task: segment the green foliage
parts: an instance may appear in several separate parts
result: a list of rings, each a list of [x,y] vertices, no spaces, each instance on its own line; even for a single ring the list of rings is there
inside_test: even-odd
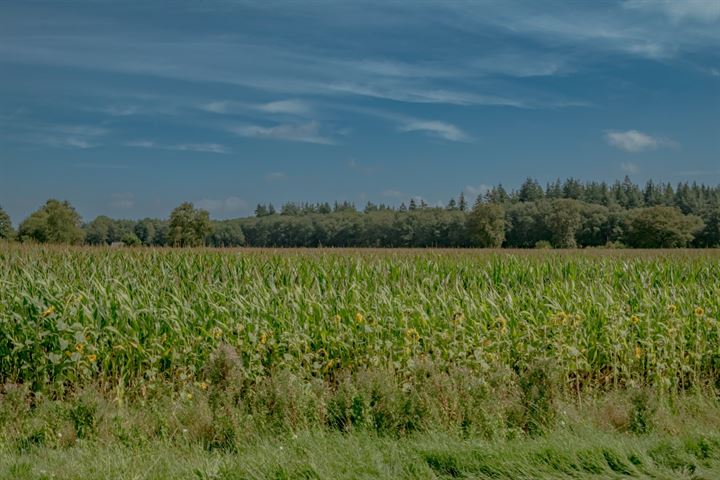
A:
[[[83,226],[85,234],[85,242],[91,245],[108,245],[117,242],[122,242],[129,245],[135,245],[141,242],[135,231],[137,224],[131,220],[113,219],[106,216],[98,216],[92,221]]]
[[[225,220],[227,221],[215,222],[211,233],[208,237],[207,242],[208,246],[217,247],[235,247],[244,245],[245,239],[241,225],[237,220]]]
[[[18,234],[21,240],[30,240],[42,243],[80,244],[84,238],[84,233],[81,227],[81,219],[77,212],[67,201],[61,202],[57,200],[51,199],[41,208],[33,213],[20,224]]]
[[[505,215],[504,208],[500,205],[478,201],[474,206],[468,217],[468,234],[473,240],[473,245],[483,248],[499,248],[502,244],[505,238]]]
[[[654,413],[654,405],[653,407],[650,393],[646,390],[640,390],[635,392],[631,399],[632,406],[629,429],[632,432],[638,434],[646,434],[652,429],[652,417]]]
[[[133,230],[136,236],[141,242],[144,245],[151,245],[157,243],[161,243],[156,241],[156,233],[159,229],[158,221],[147,218],[137,222],[134,226]]]
[[[91,401],[81,398],[76,401],[69,410],[68,415],[77,437],[81,439],[90,437],[96,432],[96,420],[97,406]]]
[[[691,215],[684,215],[679,209],[672,207],[657,206],[648,208],[636,209],[628,214],[626,220],[627,229],[625,235],[625,241],[629,246],[641,248],[657,248],[686,247],[694,238],[695,234],[702,230],[704,225],[701,218]]]
[[[532,202],[540,200],[544,197],[544,193],[542,188],[536,180],[529,178],[521,185],[518,195],[518,199],[522,202]]]
[[[519,383],[521,395],[521,410],[518,414],[519,426],[532,436],[538,435],[554,425],[556,414],[555,402],[557,382],[553,375],[551,363],[545,359],[540,359],[537,363],[527,368],[520,374]]]
[[[110,231],[113,223],[112,219],[106,216],[99,216],[84,226],[86,243],[93,245],[104,245],[112,243],[110,236]]]
[[[714,203],[707,205],[699,212],[702,219],[705,224],[705,227],[696,239],[697,244],[704,247],[716,247],[720,246],[720,200]]]
[[[547,228],[551,233],[553,246],[557,248],[574,248],[577,246],[576,239],[576,232],[581,226],[580,203],[576,200],[567,198],[551,200],[548,213],[545,218]]]
[[[537,243],[542,241],[549,243],[550,235],[546,228],[543,218],[543,213],[539,206],[539,202],[521,202],[508,205],[506,217],[506,246],[525,248],[533,248]]]
[[[195,209],[192,203],[186,202],[174,209],[170,216],[169,230],[167,240],[169,245],[183,247],[194,247],[204,245],[206,236],[211,233],[212,227],[207,210]]]
[[[10,239],[14,237],[14,233],[11,220],[8,214],[0,206],[0,239]]]
[[[134,232],[127,232],[122,236],[121,241],[122,242],[127,246],[137,246],[142,244],[141,240],[136,236]]]
[[[133,234],[144,245],[170,246],[259,247],[354,247],[460,248],[476,246],[526,248],[549,243],[556,248],[594,247],[612,245],[656,247],[667,246],[711,247],[720,245],[720,188],[687,183],[678,185],[647,183],[642,190],[627,178],[611,185],[602,182],[581,182],[573,178],[549,183],[544,190],[536,180],[527,179],[517,191],[507,192],[502,185],[491,187],[478,201],[475,213],[469,210],[463,194],[450,200],[446,207],[431,207],[424,201],[411,200],[409,209],[404,202],[398,207],[368,202],[361,213],[351,202],[319,203],[284,203],[278,214],[272,204],[258,204],[254,217],[210,222],[208,215],[186,203],[175,209],[172,230],[168,220],[146,218],[138,221],[111,219],[103,215],[85,225],[86,244],[101,245],[124,241],[134,244]],[[678,208],[684,216],[671,213],[667,215],[661,208]]]

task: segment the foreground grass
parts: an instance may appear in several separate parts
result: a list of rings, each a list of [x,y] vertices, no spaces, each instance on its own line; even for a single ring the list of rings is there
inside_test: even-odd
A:
[[[534,434],[509,423],[510,417],[495,425],[495,430],[471,431],[435,421],[423,422],[414,432],[387,431],[370,422],[348,426],[344,431],[312,425],[294,430],[289,422],[278,423],[274,415],[250,415],[224,401],[223,416],[209,416],[207,400],[214,398],[212,393],[198,393],[189,404],[165,397],[122,403],[88,390],[77,397],[60,400],[34,398],[34,406],[24,410],[13,399],[14,394],[0,396],[0,478],[25,479],[352,479],[385,479],[482,478],[505,479],[615,478],[720,479],[720,403],[717,396],[707,391],[661,399],[630,392],[613,392],[584,397],[580,402],[567,398],[556,398],[548,407],[556,420]],[[474,413],[481,416],[487,405]],[[279,406],[277,414],[288,413]]]
[[[426,434],[399,439],[375,436],[367,433],[343,434],[311,431],[291,436],[260,438],[239,446],[234,452],[208,451],[197,445],[183,445],[176,442],[154,442],[147,445],[130,447],[119,444],[82,443],[67,449],[38,448],[22,454],[8,450],[0,451],[0,478],[29,479],[249,479],[348,479],[377,478],[402,479],[461,478],[553,479],[564,478],[622,478],[711,479],[720,477],[720,432],[685,431],[680,435],[661,434],[641,436],[605,433],[590,429],[576,431],[560,430],[537,439],[526,438],[500,442],[461,439],[441,434]]]

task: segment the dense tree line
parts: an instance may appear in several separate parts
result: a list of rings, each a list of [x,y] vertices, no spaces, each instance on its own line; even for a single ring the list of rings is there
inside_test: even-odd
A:
[[[22,241],[107,245],[120,242],[126,245],[185,246],[346,247],[508,247],[523,248],[544,247],[567,248],[605,246],[652,247],[720,247],[720,187],[683,183],[676,185],[649,181],[643,188],[626,179],[610,185],[600,182],[581,182],[574,179],[561,180],[543,186],[533,179],[527,179],[519,189],[508,192],[500,185],[491,188],[470,206],[463,194],[442,206],[430,206],[414,199],[397,207],[368,203],[361,212],[351,203],[287,203],[277,209],[271,204],[258,204],[253,217],[219,221],[211,220],[207,212],[185,202],[174,210],[169,219],[118,220],[102,216],[82,225],[79,216],[68,203],[51,200],[21,223],[17,233],[13,232],[10,220],[0,208],[0,238],[17,238]]]

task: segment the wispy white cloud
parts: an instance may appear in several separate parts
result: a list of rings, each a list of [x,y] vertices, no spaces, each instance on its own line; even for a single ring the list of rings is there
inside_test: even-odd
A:
[[[184,151],[204,152],[209,153],[213,153],[224,154],[228,153],[228,149],[224,146],[219,144],[213,143],[203,143],[201,144],[183,144],[170,146],[169,149],[173,150]]]
[[[99,105],[91,105],[80,108],[85,111],[103,114],[113,118],[109,121],[137,116],[164,116],[169,117],[178,115],[188,101],[185,97],[178,97],[172,94],[150,94],[133,90],[129,87],[118,86],[109,91],[106,86],[89,88],[89,92],[84,93],[88,96],[101,98],[108,103]]]
[[[496,105],[524,108],[578,106],[587,102],[564,98],[556,91],[546,90],[542,101],[538,92],[521,89],[517,83],[506,79],[568,74],[609,55],[627,55],[655,59],[671,58],[685,52],[717,48],[720,44],[718,29],[712,23],[720,19],[720,2],[709,0],[630,0],[598,7],[593,1],[572,6],[526,2],[424,2],[421,6],[397,3],[390,6],[374,1],[356,4],[312,2],[286,9],[302,10],[302,28],[316,28],[318,41],[296,42],[297,32],[290,23],[282,33],[253,32],[253,42],[230,32],[188,32],[168,28],[158,32],[140,25],[130,28],[118,22],[97,22],[97,26],[69,36],[61,20],[40,32],[34,18],[24,14],[14,19],[26,26],[23,35],[0,43],[0,59],[30,64],[57,65],[199,82],[237,85],[285,96],[359,96],[389,99],[402,102],[468,105]],[[292,99],[256,105],[258,112],[305,115],[307,106]],[[232,2],[232,13],[272,13],[259,5]],[[363,39],[362,50],[344,48],[345,43],[325,41],[346,33],[349,40]],[[385,49],[387,32],[398,33],[407,33],[408,41]],[[204,105],[205,110],[226,114],[232,105],[222,100]],[[76,11],[66,22],[95,25]],[[430,31],[434,48],[425,48],[425,42],[411,40]],[[508,42],[484,44],[492,36]],[[179,14],[193,13],[180,9]]]
[[[143,110],[139,107],[134,105],[109,105],[111,106],[95,108],[94,110],[103,113],[107,114],[114,117],[122,117],[131,116],[139,114]]]
[[[110,131],[105,128],[95,126],[83,125],[52,125],[45,128],[50,132],[53,132],[48,135],[42,135],[38,136],[42,143],[53,146],[67,147],[83,149],[88,149],[100,146],[102,144],[98,141],[98,137],[107,135]]]
[[[293,99],[289,100],[280,100],[254,106],[255,108],[261,111],[276,114],[282,113],[282,114],[305,115],[311,113],[311,109],[308,103],[300,100]]]
[[[125,142],[123,145],[127,147],[154,149],[178,151],[187,151],[207,153],[225,154],[229,153],[229,149],[223,145],[215,143],[183,144],[160,144],[154,141],[146,140],[136,140]]]
[[[87,149],[96,147],[101,144],[91,142],[85,139],[74,137],[67,137],[60,139],[49,139],[49,143],[54,143],[58,145],[62,145],[72,147],[83,149]]]
[[[605,139],[610,145],[622,150],[633,153],[655,149],[662,147],[673,146],[677,143],[667,138],[654,136],[635,130],[629,130],[627,131],[610,131],[605,134]]]
[[[468,142],[472,140],[472,138],[455,125],[446,122],[436,121],[413,120],[400,126],[400,130],[405,132],[420,131],[427,133],[433,136],[439,137],[450,141],[461,142]]]
[[[312,113],[313,109],[309,102],[297,99],[287,99],[261,103],[253,103],[225,100],[217,100],[201,104],[197,107],[205,111],[218,114],[233,114],[253,112],[259,112],[269,114],[283,114],[299,116],[306,116]]]
[[[556,98],[540,102],[529,92],[516,95],[508,85],[504,88],[478,82],[478,78],[496,75],[519,77],[555,74],[566,69],[564,60],[557,55],[552,57],[520,51],[495,56],[450,58],[438,64],[423,64],[422,60],[409,64],[377,54],[368,59],[349,58],[330,52],[318,52],[295,45],[276,44],[260,45],[241,44],[230,36],[226,41],[158,42],[151,39],[123,40],[114,39],[110,45],[102,34],[95,37],[87,35],[79,37],[55,36],[52,43],[37,43],[21,45],[0,45],[0,58],[22,58],[25,63],[79,67],[129,74],[242,86],[283,95],[350,96],[382,98],[403,102],[466,105],[495,105],[525,108],[533,105],[549,103],[556,106],[576,105],[580,102]],[[230,113],[235,108],[251,108],[268,113],[308,114],[308,103],[291,99],[253,105],[222,100],[201,104],[200,108],[213,113]]]
[[[328,145],[331,145],[335,143],[333,139],[320,133],[321,128],[318,122],[312,121],[304,124],[281,124],[267,127],[258,125],[239,125],[231,127],[229,130],[237,135],[242,137],[263,139],[270,140],[278,140],[299,142]]]
[[[490,52],[470,55],[462,66],[457,64],[435,61],[421,61],[411,62],[385,58],[379,59],[367,59],[346,61],[342,64],[345,68],[379,76],[405,78],[451,79],[469,75],[474,77],[478,77],[498,74],[513,77],[526,77],[555,75],[566,70],[568,66],[566,58],[558,54],[539,52],[529,55],[525,52],[519,51]]]
[[[10,135],[7,137],[25,144],[34,145],[41,145],[58,148],[66,148],[89,149],[97,147],[101,145],[101,143],[92,138],[88,137],[72,136],[55,134],[33,133]]]
[[[629,44],[623,47],[625,51],[645,57],[658,60],[669,57],[675,54],[675,48],[671,45],[664,45],[659,43],[647,42],[638,42],[636,43]]]
[[[647,12],[659,12],[665,15],[675,22],[688,21],[694,21],[706,23],[717,22],[720,18],[720,3],[716,0],[628,0],[623,3],[624,7],[628,9],[635,9]]]
[[[379,82],[371,84],[361,84],[350,82],[341,82],[322,86],[326,93],[330,92],[360,96],[364,96],[411,103],[446,104],[468,106],[472,105],[493,106],[504,106],[522,108],[528,107],[526,100],[511,97],[482,94],[466,90],[447,88],[419,88],[387,81],[385,85]]]
[[[52,147],[86,149],[94,148],[102,145],[102,137],[110,133],[110,129],[89,125],[55,124],[28,122],[15,122],[2,122],[5,130],[17,130],[18,132],[6,134],[6,138],[26,144],[35,145],[43,145]]]
[[[630,0],[616,5],[605,5],[600,9],[596,3],[588,2],[582,3],[583,8],[568,8],[562,4],[550,5],[532,3],[500,2],[476,7],[463,4],[455,7],[458,15],[465,14],[466,20],[460,20],[468,29],[472,24],[482,23],[501,26],[519,36],[546,45],[571,47],[575,53],[565,53],[564,60],[571,67],[579,67],[611,55],[622,55],[660,60],[672,59],[682,53],[720,45],[720,34],[710,24],[716,20],[718,3],[713,0],[691,0],[687,1],[665,0]],[[701,18],[710,19],[706,26],[698,23],[687,25],[677,19]]]
[[[198,106],[202,110],[213,113],[222,114],[227,113],[231,106],[232,106],[232,102],[226,101],[212,101],[214,102],[205,103]]]
[[[382,109],[358,107],[343,107],[345,110],[364,115],[381,118],[395,124],[397,129],[401,132],[422,132],[430,136],[441,138],[451,141],[460,142],[472,142],[473,138],[459,127],[447,121],[423,119],[397,113]]]

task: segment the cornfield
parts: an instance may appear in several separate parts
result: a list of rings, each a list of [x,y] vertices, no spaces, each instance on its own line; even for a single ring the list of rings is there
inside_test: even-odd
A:
[[[574,253],[406,251],[289,251],[54,248],[0,245],[0,381],[32,384],[35,389],[60,388],[92,382],[103,385],[206,384],[206,366],[214,351],[226,347],[237,353],[245,378],[256,379],[284,370],[308,378],[331,380],[340,373],[367,367],[387,368],[402,376],[423,360],[439,368],[462,367],[479,375],[502,368],[521,371],[542,361],[551,363],[567,390],[642,384],[670,392],[717,383],[720,376],[720,257],[715,253]]]

